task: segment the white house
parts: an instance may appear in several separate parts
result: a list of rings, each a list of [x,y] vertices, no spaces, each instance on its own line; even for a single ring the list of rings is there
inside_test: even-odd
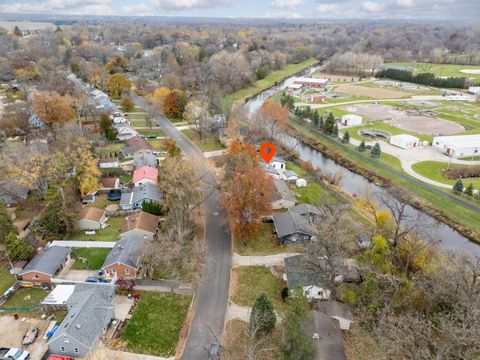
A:
[[[390,137],[390,144],[405,149],[409,148],[418,147],[420,143],[420,139],[414,136],[407,134],[398,134],[400,135],[395,135]]]
[[[270,161],[269,165],[271,165],[274,169],[279,170],[285,170],[286,168],[286,161],[280,158],[276,157],[275,157]]]
[[[99,167],[102,169],[116,168],[119,167],[119,162],[117,157],[113,157],[111,158],[104,158],[99,160]]]
[[[124,123],[117,123],[119,124],[114,124],[114,128],[116,129],[117,135],[117,139],[122,140],[126,140],[130,139],[134,137],[138,134],[136,130],[130,126]]]
[[[361,125],[363,120],[362,116],[357,115],[353,114],[348,114],[341,117],[341,124],[345,126],[357,126]]]
[[[447,155],[455,158],[473,156],[480,156],[480,134],[473,134],[471,135],[443,136],[435,137],[433,138],[432,145],[433,148]]]

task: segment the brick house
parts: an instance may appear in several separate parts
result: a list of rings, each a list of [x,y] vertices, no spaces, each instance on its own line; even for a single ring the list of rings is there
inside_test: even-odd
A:
[[[19,274],[23,281],[39,283],[49,283],[55,274],[64,268],[70,257],[70,248],[56,246],[52,246],[46,248],[38,253],[23,269]]]
[[[123,280],[129,280],[134,279],[138,276],[138,272],[140,267],[140,262],[143,254],[142,249],[144,249],[148,240],[145,239],[141,236],[133,234],[125,237],[117,242],[108,255],[102,267],[103,270],[107,278],[112,277],[116,274],[118,279]]]

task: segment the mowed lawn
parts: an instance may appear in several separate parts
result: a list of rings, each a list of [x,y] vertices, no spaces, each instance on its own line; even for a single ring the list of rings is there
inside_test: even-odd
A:
[[[219,141],[216,137],[210,135],[201,140],[198,134],[194,129],[187,129],[181,131],[184,135],[188,137],[201,151],[205,152],[209,152],[224,149],[224,147]]]
[[[271,72],[268,76],[261,80],[256,81],[254,85],[231,94],[223,98],[221,102],[222,106],[226,108],[230,108],[235,102],[246,101],[244,100],[252,96],[253,96],[266,89],[304,69],[316,63],[318,61],[315,59],[309,59],[304,61],[297,64],[291,64],[287,65],[284,69],[276,71]]]
[[[414,64],[410,62],[400,62],[396,63],[389,63],[385,65],[388,65],[414,67],[417,69],[416,73],[427,72],[435,74],[436,76],[457,77],[471,77],[480,80],[480,74],[473,74],[461,72],[460,70],[476,70],[480,71],[480,66],[470,65],[443,64],[434,64],[419,62]]]
[[[108,254],[112,250],[109,248],[74,248],[71,255],[77,259],[72,267],[77,270],[82,270],[86,269],[93,270],[100,270]]]
[[[263,266],[242,266],[234,269],[234,275],[236,278],[236,284],[235,291],[231,299],[236,305],[252,307],[256,299],[260,294],[265,293],[272,302],[276,311],[281,310],[286,306],[281,297],[281,290],[287,285],[283,280],[276,276],[267,268]]]
[[[127,347],[130,352],[160,356],[174,356],[180,333],[184,325],[191,301],[191,297],[172,293],[141,292],[140,300],[135,309],[133,315],[121,335],[121,338],[127,343]]]
[[[36,288],[21,288],[10,298],[6,301],[3,307],[7,308],[18,307],[30,307],[35,306],[40,304],[48,294],[48,292],[42,289]]]
[[[450,179],[443,175],[442,172],[449,167],[448,163],[431,161],[425,161],[423,162],[419,162],[413,165],[412,167],[414,171],[421,175],[436,181],[444,183],[453,185],[457,180]],[[465,188],[471,183],[475,189],[480,189],[480,177],[478,178],[468,178],[462,179]],[[462,167],[462,165],[451,164],[450,167],[453,168]]]
[[[10,269],[5,266],[0,266],[0,296],[15,283],[15,280],[14,276],[10,274],[9,270]]]
[[[107,223],[110,225],[106,228],[99,231],[92,235],[87,235],[82,231],[78,231],[71,236],[70,237],[71,240],[79,240],[102,241],[117,241],[118,239],[119,231],[125,219],[124,217],[109,217]]]

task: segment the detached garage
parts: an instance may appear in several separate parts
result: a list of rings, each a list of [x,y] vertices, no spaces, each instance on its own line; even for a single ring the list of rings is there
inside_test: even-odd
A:
[[[341,125],[346,126],[358,126],[362,124],[363,119],[361,116],[352,114],[350,114],[342,116],[341,121]]]
[[[406,134],[401,134],[399,135],[395,135],[390,137],[390,144],[405,149],[409,148],[418,147],[420,143],[420,139],[414,136]]]

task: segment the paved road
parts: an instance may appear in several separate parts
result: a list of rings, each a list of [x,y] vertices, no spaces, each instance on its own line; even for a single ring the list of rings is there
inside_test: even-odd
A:
[[[176,140],[177,144],[190,159],[197,172],[202,179],[204,184],[205,209],[207,217],[206,222],[206,248],[204,272],[201,282],[196,291],[195,306],[195,314],[191,326],[188,338],[182,358],[184,360],[198,360],[207,359],[207,349],[209,345],[222,336],[227,306],[231,264],[231,237],[225,224],[223,211],[218,206],[218,193],[215,189],[217,184],[214,175],[208,171],[210,167],[206,165],[207,161],[202,152],[194,145],[163,116],[156,118],[157,125],[162,128],[166,135]],[[131,95],[135,102],[142,107],[146,107],[145,99]]]

